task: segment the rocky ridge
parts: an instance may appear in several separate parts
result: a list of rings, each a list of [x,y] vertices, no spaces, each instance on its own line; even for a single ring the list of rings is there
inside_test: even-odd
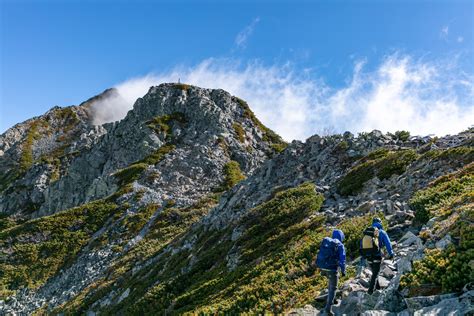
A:
[[[284,312],[324,293],[321,279],[307,270],[308,258],[314,255],[320,239],[328,227],[343,225],[352,230],[351,222],[363,223],[377,212],[385,217],[398,254],[396,262],[387,262],[382,281],[386,287],[375,296],[368,296],[363,289],[369,271],[364,271],[362,279],[349,277],[342,287],[342,300],[337,309],[337,314],[349,314],[357,306],[362,306],[361,314],[420,313],[443,303],[446,311],[456,299],[456,308],[472,311],[472,294],[467,287],[464,293],[420,299],[397,295],[402,275],[411,272],[413,261],[424,258],[425,248],[445,248],[452,243],[446,233],[434,232],[429,240],[420,239],[418,235],[447,220],[441,216],[422,227],[416,220],[419,215],[412,202],[413,196],[444,176],[462,170],[473,161],[473,130],[442,138],[384,134],[376,131],[355,136],[349,133],[324,137],[316,135],[303,142],[295,141],[288,146],[257,120],[245,102],[221,90],[209,90],[181,84],[164,84],[150,89],[122,121],[93,127],[86,116],[77,115],[80,122],[66,152],[75,154],[60,158],[60,176],[52,182],[52,163],[39,159],[39,153],[54,151],[54,147],[43,149],[46,127],[32,142],[33,161],[22,177],[6,179],[0,197],[0,211],[9,215],[4,221],[9,224],[0,231],[2,268],[18,273],[11,265],[21,253],[47,258],[54,257],[57,270],[37,266],[39,277],[3,277],[2,288],[7,290],[6,300],[0,303],[0,310],[9,314],[49,313],[130,314],[155,313],[263,311]],[[288,284],[287,295],[271,294],[271,305],[262,297],[259,301],[245,294],[249,284],[261,284],[254,289],[266,294],[266,286],[280,268],[266,263],[272,256],[285,257],[289,248],[298,249],[307,238],[302,251],[286,269],[286,278],[272,285]],[[3,164],[13,166],[20,162],[27,138],[28,121],[0,136]],[[43,227],[46,220],[58,225],[60,219],[67,224],[61,234],[81,233],[82,243],[62,259],[47,254],[56,233]],[[317,307],[308,307],[289,312],[318,314]],[[70,109],[84,114],[93,100]],[[19,213],[25,217],[38,217],[37,221],[22,223],[16,219]],[[84,219],[68,222],[70,212],[84,214]],[[19,251],[29,242],[43,251]],[[216,280],[211,275],[234,276]],[[35,121],[50,120],[47,115],[54,109]],[[242,278],[243,270],[254,276]],[[20,185],[25,187],[20,195],[16,194]],[[203,298],[196,289],[209,295]],[[287,213],[277,215],[280,208]],[[462,200],[468,208],[471,202]],[[34,207],[22,207],[33,202]]]

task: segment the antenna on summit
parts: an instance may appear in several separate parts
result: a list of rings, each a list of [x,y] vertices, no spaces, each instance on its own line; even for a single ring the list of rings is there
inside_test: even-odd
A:
[[[178,83],[180,83],[180,78],[178,78]]]

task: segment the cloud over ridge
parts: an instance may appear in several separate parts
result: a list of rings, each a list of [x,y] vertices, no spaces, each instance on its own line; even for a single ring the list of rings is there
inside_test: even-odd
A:
[[[148,75],[131,79],[116,85],[119,95],[94,106],[96,114],[96,124],[122,119],[127,111],[131,109],[135,100],[145,94],[151,86],[166,82],[176,82],[179,77],[182,82],[207,88],[221,88],[246,100],[263,123],[273,129],[287,140],[298,139],[303,140],[316,133],[321,133],[328,130],[339,133],[347,130],[354,133],[376,129],[383,131],[409,130],[413,134],[425,135],[430,134],[445,135],[459,132],[474,124],[474,83],[473,76],[460,70],[455,61],[445,62],[429,62],[398,54],[386,56],[375,70],[366,70],[365,61],[355,62],[352,76],[343,88],[332,88],[325,83],[324,79],[304,72],[297,72],[291,63],[267,66],[257,61],[243,64],[236,60],[220,59],[207,59],[192,67],[179,66],[167,72]]]

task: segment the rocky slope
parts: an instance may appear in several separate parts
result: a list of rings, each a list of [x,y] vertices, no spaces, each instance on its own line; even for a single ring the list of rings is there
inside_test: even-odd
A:
[[[324,294],[325,280],[309,267],[320,241],[335,225],[345,231],[348,258],[357,262],[357,243],[363,229],[375,214],[383,217],[397,252],[395,261],[386,263],[381,279],[383,289],[369,297],[364,291],[369,271],[364,271],[361,278],[354,278],[354,268],[343,281],[337,312],[343,314],[363,313],[369,315],[428,313],[440,314],[472,312],[472,292],[468,283],[473,280],[472,237],[474,133],[472,129],[457,135],[440,138],[412,137],[403,132],[385,135],[377,131],[355,135],[313,136],[304,142],[294,141],[288,145],[256,118],[245,102],[221,90],[210,90],[182,84],[164,84],[151,89],[120,122],[94,126],[91,105],[115,91],[108,90],[78,106],[52,109],[44,115],[17,125],[0,136],[1,183],[0,194],[0,311],[5,314],[153,314],[269,312],[280,313],[317,314],[322,303],[316,298]],[[455,276],[442,279],[448,273]]]

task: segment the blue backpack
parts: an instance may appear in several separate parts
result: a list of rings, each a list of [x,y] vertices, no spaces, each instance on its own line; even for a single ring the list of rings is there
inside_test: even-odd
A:
[[[338,261],[338,244],[336,240],[328,237],[325,237],[321,243],[320,249],[316,261],[316,266],[321,269],[337,269]]]

